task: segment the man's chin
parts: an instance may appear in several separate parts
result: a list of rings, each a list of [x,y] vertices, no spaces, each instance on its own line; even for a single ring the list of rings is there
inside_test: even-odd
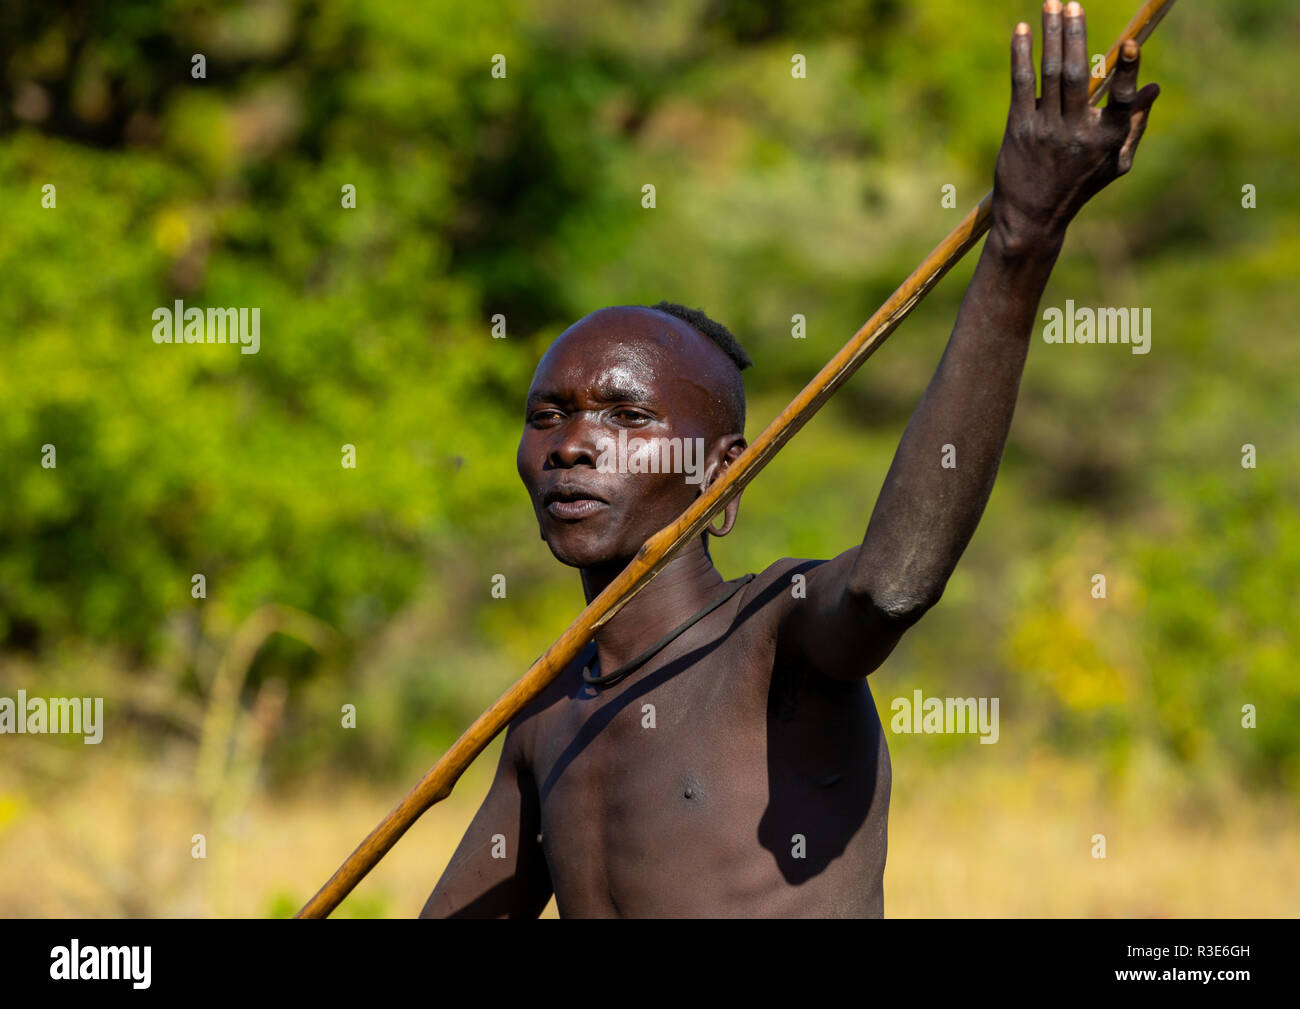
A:
[[[566,534],[548,536],[545,541],[556,560],[568,566],[582,569],[606,567],[617,564],[620,568],[626,564],[626,558],[620,560],[620,553],[609,549],[607,542],[591,542],[586,535],[575,535],[576,531]]]

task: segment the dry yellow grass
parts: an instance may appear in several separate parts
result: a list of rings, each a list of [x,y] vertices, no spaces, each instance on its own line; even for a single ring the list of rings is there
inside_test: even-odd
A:
[[[909,755],[896,756],[885,908],[889,916],[1291,916],[1300,909],[1300,813],[1275,796],[1194,802],[1157,776],[1131,774],[1122,787],[1100,785],[1095,769],[1045,753],[1022,761],[984,758],[932,768]],[[304,901],[399,797],[400,787],[328,791],[321,783],[284,796],[259,795],[225,824],[206,824],[185,790],[185,776],[137,761],[99,765],[96,776],[59,788],[36,803],[11,773],[0,775],[0,914],[11,916],[215,915],[259,917],[290,914]],[[341,916],[415,916],[484,794],[494,760],[489,756],[469,773],[453,797],[426,814],[337,912]],[[191,838],[197,831],[207,834],[207,859],[191,858]],[[1107,858],[1092,858],[1093,834],[1106,835]]]
[[[1293,916],[1300,912],[1300,818],[1294,803],[1272,794],[1255,800],[1227,790],[1212,800],[1181,787],[1177,777],[1151,770],[1103,786],[1094,767],[1042,753],[1015,765],[1005,762],[931,770],[896,759],[886,883],[886,912],[892,916],[1106,917],[1224,917]],[[1093,858],[1094,836],[1105,835],[1105,858]]]

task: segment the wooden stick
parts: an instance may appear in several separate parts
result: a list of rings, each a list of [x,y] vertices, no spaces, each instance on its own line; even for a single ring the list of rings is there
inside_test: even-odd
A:
[[[680,517],[649,539],[621,574],[596,597],[529,671],[476,720],[445,755],[363,841],[296,917],[315,918],[327,916],[429,807],[445,798],[468,765],[511,720],[549,685],[590,642],[594,634],[656,576],[681,547],[703,531],[714,515],[735,497],[891,333],[954,264],[982,237],[990,225],[992,190],[928,256],[849,341],[741,455]],[[1131,38],[1143,43],[1175,0],[1147,0],[1105,56],[1106,77],[1090,79],[1090,102],[1095,105],[1108,89],[1122,42]]]

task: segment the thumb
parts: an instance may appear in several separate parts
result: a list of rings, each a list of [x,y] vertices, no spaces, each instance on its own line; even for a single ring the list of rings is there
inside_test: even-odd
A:
[[[1159,94],[1159,84],[1151,83],[1142,88],[1135,97],[1129,119],[1129,130],[1118,156],[1118,171],[1121,175],[1127,173],[1131,168],[1135,151],[1147,125],[1150,109]]]

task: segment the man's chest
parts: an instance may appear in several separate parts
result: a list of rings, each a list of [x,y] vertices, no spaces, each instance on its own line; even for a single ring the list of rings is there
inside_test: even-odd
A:
[[[693,648],[678,648],[661,661],[654,661],[613,687],[603,688],[573,682],[564,699],[547,711],[534,733],[530,760],[543,810],[587,806],[592,802],[618,806],[617,796],[690,790],[689,777],[734,761],[762,746],[767,704],[764,663],[770,673],[770,657],[740,637]]]
[[[544,843],[558,892],[581,875],[583,882],[630,867],[671,864],[671,854],[686,842],[714,850],[729,846],[721,838],[743,808],[755,817],[765,801],[766,687],[754,681],[763,658],[748,641],[737,640],[706,647],[676,649],[670,656],[604,691],[574,684],[563,699],[550,707],[534,728],[529,762],[538,794]],[[613,893],[622,885],[612,878],[605,883]]]
[[[778,893],[799,877],[805,864],[825,865],[849,845],[873,807],[888,808],[887,760],[874,707],[864,683],[829,694],[809,684],[807,673],[773,665],[773,656],[751,642],[738,649],[720,648],[690,660],[691,651],[603,692],[574,687],[535,726],[529,761],[538,793],[545,852],[562,913],[694,913],[690,909],[745,906],[746,895]],[[801,837],[818,845],[804,862]]]

